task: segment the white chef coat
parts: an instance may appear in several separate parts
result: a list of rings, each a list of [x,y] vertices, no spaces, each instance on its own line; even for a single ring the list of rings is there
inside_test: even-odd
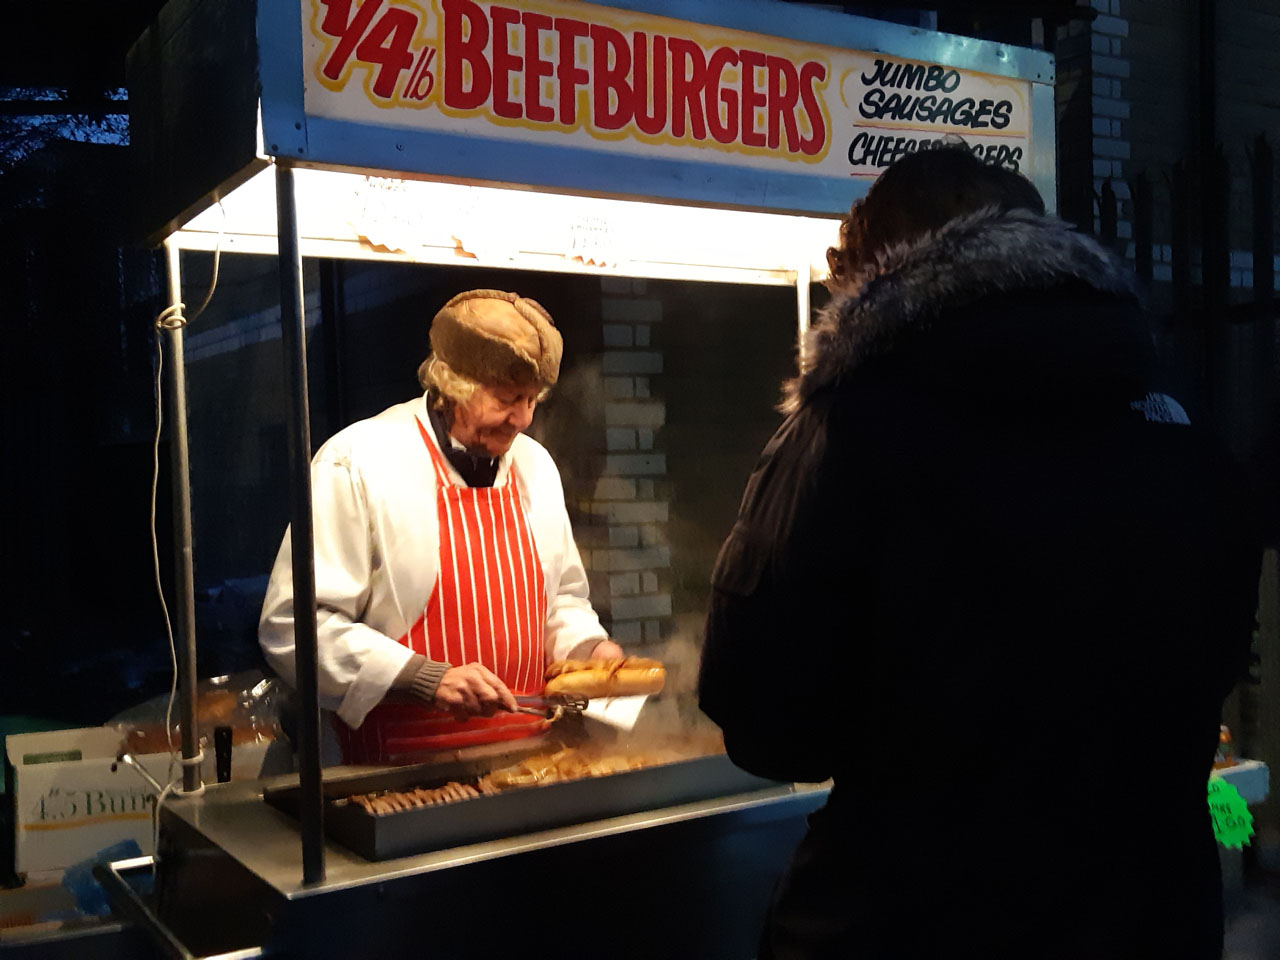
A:
[[[439,445],[429,423],[425,395],[343,429],[322,446],[313,459],[312,475],[318,642],[318,686],[320,707],[333,711],[350,726],[357,729],[370,709],[380,702],[413,652],[399,640],[422,615],[437,580],[439,549],[436,482],[431,459],[414,419],[420,419],[432,444]],[[495,487],[504,484],[513,462],[517,466],[521,498],[545,577],[547,600],[545,647],[548,662],[565,658],[581,644],[608,638],[589,602],[587,578],[572,534],[559,473],[546,449],[522,433],[500,459]],[[287,530],[269,580],[259,627],[259,640],[271,666],[295,688],[291,539]],[[447,465],[453,483],[465,485],[451,465]]]

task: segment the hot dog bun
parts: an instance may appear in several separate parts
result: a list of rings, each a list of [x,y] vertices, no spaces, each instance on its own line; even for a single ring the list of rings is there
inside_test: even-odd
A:
[[[665,667],[659,661],[636,657],[612,660],[570,660],[553,662],[546,670],[545,696],[565,696],[590,700],[594,698],[658,693],[663,689],[666,675]]]

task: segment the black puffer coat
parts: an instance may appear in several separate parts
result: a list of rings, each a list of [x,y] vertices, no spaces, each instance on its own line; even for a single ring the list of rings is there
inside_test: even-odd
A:
[[[1054,220],[1017,212],[972,216],[882,258],[853,296],[834,301],[808,336],[804,372],[787,389],[787,418],[766,448],[747,488],[739,518],[717,561],[700,682],[701,707],[723,727],[731,757],[744,768],[783,779],[836,781],[778,891],[762,944],[762,957],[1205,958],[1221,951],[1220,882],[1205,794],[1223,698],[1244,670],[1255,613],[1259,555],[1237,475],[1212,441],[1152,379],[1148,340],[1124,273],[1099,246]]]

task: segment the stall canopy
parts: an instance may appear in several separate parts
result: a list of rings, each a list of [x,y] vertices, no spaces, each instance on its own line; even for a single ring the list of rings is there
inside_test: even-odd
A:
[[[302,0],[298,2],[171,0],[130,56],[130,86],[135,100],[134,139],[148,169],[140,229],[152,242],[165,238],[264,168],[274,158],[308,168],[577,194],[815,216],[839,216],[892,159],[958,135],[985,159],[1028,174],[1052,207],[1054,197],[1053,62],[1046,53],[768,0],[631,0],[626,10],[567,0],[430,0]],[[438,248],[444,215],[484,202],[414,192],[422,216],[399,215],[400,226],[423,231],[426,244]],[[571,243],[587,244],[623,207],[582,208]],[[304,225],[303,239],[349,237],[353,228],[335,210],[328,227]],[[760,244],[804,239],[787,231],[754,230]],[[228,217],[219,225],[225,236],[256,232]],[[506,219],[537,218],[547,207],[515,208]],[[354,187],[335,194],[345,204]]]

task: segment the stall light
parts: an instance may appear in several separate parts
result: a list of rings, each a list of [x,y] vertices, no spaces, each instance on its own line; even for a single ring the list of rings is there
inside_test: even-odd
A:
[[[588,272],[657,278],[767,284],[794,284],[800,275],[816,281],[826,275],[825,249],[837,240],[838,223],[835,219],[552,194],[440,182],[373,177],[345,171],[299,168],[295,175],[301,249],[304,256],[380,259],[439,264],[492,266],[560,272]],[[182,248],[268,254],[276,253],[274,176],[268,168],[189,221],[175,237]]]

